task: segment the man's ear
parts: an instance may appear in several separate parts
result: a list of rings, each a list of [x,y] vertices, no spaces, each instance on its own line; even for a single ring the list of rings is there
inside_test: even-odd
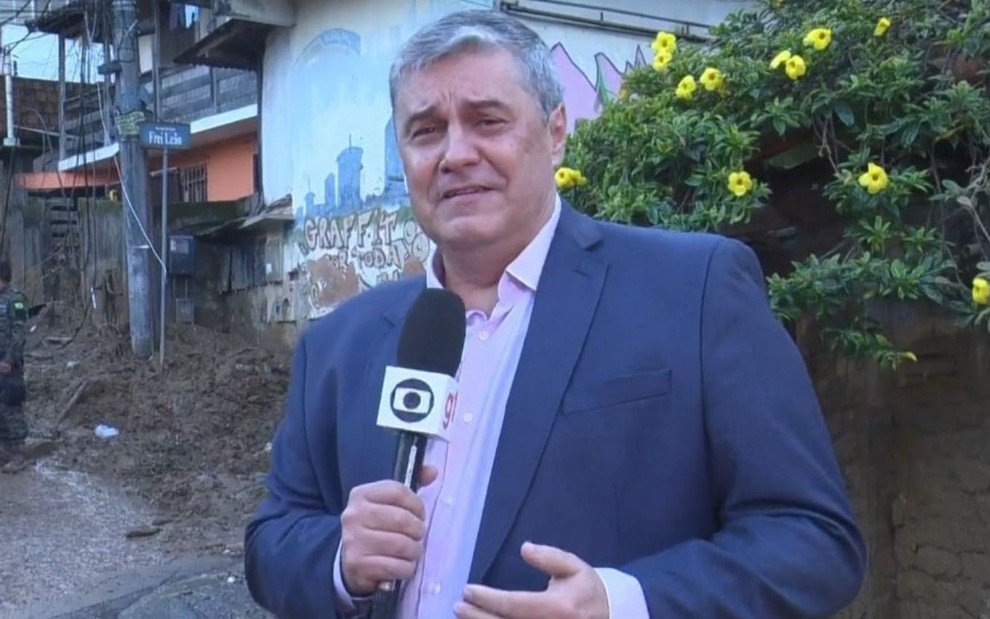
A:
[[[558,107],[553,110],[550,115],[547,124],[551,142],[551,153],[553,165],[555,169],[559,167],[563,161],[567,136],[567,118],[565,105],[562,102]]]

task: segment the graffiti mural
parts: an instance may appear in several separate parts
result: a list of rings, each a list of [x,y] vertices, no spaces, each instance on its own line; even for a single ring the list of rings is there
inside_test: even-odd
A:
[[[310,282],[310,301],[314,312],[325,312],[361,290],[411,274],[421,272],[430,249],[429,240],[413,220],[408,209],[391,211],[379,207],[340,216],[324,216],[307,217],[303,223],[299,249],[306,258]]]
[[[566,108],[568,112],[568,130],[573,131],[578,120],[595,118],[600,114],[605,103],[616,97],[621,86],[624,73],[633,68],[648,64],[641,46],[637,46],[634,61],[626,61],[624,69],[620,71],[612,60],[602,52],[595,53],[595,76],[594,81],[580,68],[563,43],[559,42],[551,47],[551,55],[560,76],[564,90]]]
[[[310,317],[320,317],[357,292],[422,270],[430,249],[428,240],[412,219],[409,198],[390,115],[386,113],[376,119],[372,112],[388,96],[370,85],[368,76],[388,74],[374,54],[362,53],[362,36],[347,29],[333,28],[322,33],[305,48],[295,64],[293,87],[297,108],[325,116],[328,123],[294,123],[293,140],[296,151],[310,154],[300,165],[293,193],[303,199],[297,201],[292,243],[301,258],[300,266],[309,280]],[[366,159],[374,157],[370,170],[366,170]]]

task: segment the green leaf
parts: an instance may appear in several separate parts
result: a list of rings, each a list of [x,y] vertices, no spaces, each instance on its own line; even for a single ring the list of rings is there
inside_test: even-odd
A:
[[[855,125],[855,116],[853,110],[847,102],[843,101],[840,101],[836,103],[834,110],[840,120],[845,126],[849,127]]]
[[[787,170],[795,168],[803,164],[818,158],[819,154],[817,146],[812,141],[806,141],[798,144],[793,147],[775,155],[767,159],[766,163],[771,166],[781,169]]]
[[[905,127],[900,140],[902,146],[906,148],[912,145],[918,136],[919,130],[918,124],[910,124]]]

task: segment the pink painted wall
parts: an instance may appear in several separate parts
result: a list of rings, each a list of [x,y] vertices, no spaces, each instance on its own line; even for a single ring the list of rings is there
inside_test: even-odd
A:
[[[254,179],[254,157],[258,149],[257,134],[249,134],[180,152],[171,152],[169,167],[191,167],[205,163],[207,178],[207,201],[231,201],[251,196],[256,190]],[[158,170],[161,165],[161,158],[149,159],[149,170]]]
[[[236,137],[213,145],[209,149],[207,160],[207,192],[209,201],[225,201],[234,200],[250,196],[255,192],[254,173],[254,157],[258,151],[257,135]]]

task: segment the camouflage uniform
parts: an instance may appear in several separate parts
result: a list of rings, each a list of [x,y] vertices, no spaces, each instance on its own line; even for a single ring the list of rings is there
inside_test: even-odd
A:
[[[26,336],[25,326],[28,315],[27,299],[17,290],[9,286],[0,291],[0,360],[11,365],[12,369],[8,374],[0,374],[0,466],[8,458],[20,453],[28,433],[28,425],[23,409],[25,390],[23,376],[23,355]]]

